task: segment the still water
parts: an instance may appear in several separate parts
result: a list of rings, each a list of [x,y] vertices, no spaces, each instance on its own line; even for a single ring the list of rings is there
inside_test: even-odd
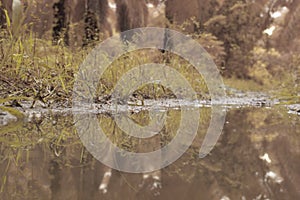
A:
[[[24,120],[14,122],[1,127],[0,136],[0,199],[6,200],[17,199],[65,200],[124,199],[153,199],[238,200],[260,199],[281,200],[296,200],[300,198],[300,117],[295,114],[289,114],[285,106],[275,106],[271,108],[263,107],[251,107],[229,108],[227,112],[226,119],[223,131],[212,151],[205,158],[199,159],[198,154],[209,124],[211,108],[200,108],[201,115],[197,134],[191,146],[176,162],[162,169],[150,173],[138,174],[125,173],[107,167],[93,157],[86,149],[82,143],[76,131],[72,114],[67,112],[49,112],[45,114],[32,114]],[[168,109],[164,126],[159,134],[154,136],[147,141],[127,136],[115,123],[113,114],[106,113],[96,114],[100,125],[108,137],[119,147],[131,151],[148,152],[159,148],[170,142],[176,133],[180,120],[180,109]],[[130,113],[130,116],[134,121],[142,126],[149,122],[149,113],[144,111]]]

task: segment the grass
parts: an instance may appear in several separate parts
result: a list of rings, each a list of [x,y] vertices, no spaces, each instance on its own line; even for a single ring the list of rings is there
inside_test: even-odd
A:
[[[74,81],[80,65],[93,48],[93,44],[85,48],[66,47],[62,41],[54,46],[50,40],[36,38],[33,33],[26,31],[26,27],[17,28],[13,27],[7,22],[8,28],[0,31],[0,68],[1,72],[0,77],[0,104],[11,104],[12,100],[20,102],[25,101],[30,102],[32,108],[39,102],[43,107],[60,106],[71,106]],[[96,90],[96,97],[95,101],[105,99],[107,102],[109,96],[117,82],[127,72],[137,66],[148,63],[155,63],[166,64],[180,73],[191,85],[200,99],[210,99],[208,90],[204,80],[198,72],[186,61],[177,55],[163,54],[157,50],[145,50],[147,49],[128,53],[115,60],[105,72],[99,81],[99,84]],[[286,102],[294,103],[299,101],[299,89],[295,88],[295,81],[291,74],[292,70],[286,70],[277,77],[272,77],[272,80],[263,80],[259,77],[260,82],[256,81],[255,77],[247,80],[233,77],[229,78],[223,77],[225,85],[244,91],[259,91],[268,92],[280,99],[287,99]],[[174,97],[172,91],[156,83],[152,83],[140,87],[134,94],[140,99],[150,98],[154,99]],[[222,45],[213,41],[216,39],[207,38],[207,40],[212,40],[211,44],[219,46]],[[300,59],[295,57],[292,63],[299,64]],[[222,51],[222,48],[217,48],[216,51]],[[211,55],[218,55],[216,52]],[[13,33],[13,29],[18,31]],[[205,40],[205,37],[199,40]]]
[[[269,89],[264,86],[260,84],[259,84],[253,80],[249,79],[249,80],[240,79],[233,77],[229,78],[225,78],[224,80],[224,83],[225,85],[230,87],[233,88],[243,91],[253,91],[257,92],[262,91],[268,91]]]
[[[72,49],[64,46],[63,44],[55,46],[49,41],[35,38],[32,34],[24,34],[17,38],[11,37],[1,37],[0,44],[1,53],[0,54],[1,61],[0,88],[0,103],[4,103],[13,100],[32,102],[32,106],[38,101],[42,102],[46,107],[56,103],[65,102],[70,103],[73,89],[74,79],[80,65],[93,47],[82,49]],[[142,51],[129,53],[116,60],[104,74],[101,78],[97,90],[97,97],[110,94],[114,86],[122,75],[123,75],[135,66],[155,61],[160,61],[164,62],[164,57],[159,51],[153,52],[147,52],[147,49]],[[203,80],[196,70],[185,61],[179,57],[174,55],[171,61],[168,65],[174,68],[189,81],[194,89],[202,96],[207,93],[207,89]],[[156,84],[149,84],[140,88],[138,93],[143,94],[149,98],[156,98],[172,96],[171,91]],[[9,31],[2,30],[1,35],[10,35]]]

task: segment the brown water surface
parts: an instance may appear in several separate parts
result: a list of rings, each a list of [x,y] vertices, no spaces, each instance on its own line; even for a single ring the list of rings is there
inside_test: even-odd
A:
[[[83,146],[76,132],[71,114],[57,113],[50,113],[39,116],[34,116],[1,127],[0,136],[0,199],[6,200],[17,199],[65,200],[124,199],[163,199],[228,200],[268,199],[277,200],[296,200],[300,198],[300,117],[294,114],[288,114],[286,107],[247,107],[243,108],[231,108],[227,113],[225,126],[223,132],[216,145],[208,156],[202,159],[198,159],[198,153],[210,120],[210,108],[201,108],[201,117],[198,133],[193,143],[189,149],[179,160],[167,167],[149,174],[133,174],[120,172],[107,167],[95,159]],[[115,125],[112,114],[98,114],[99,123],[107,135],[111,139],[120,147],[130,150],[148,152],[150,144],[152,149],[156,149],[172,140],[180,119],[180,110],[169,110],[165,126],[159,134],[146,145],[139,140],[128,137]],[[147,110],[131,115],[133,120],[142,125],[147,124],[148,118]],[[101,183],[103,190],[98,190]]]

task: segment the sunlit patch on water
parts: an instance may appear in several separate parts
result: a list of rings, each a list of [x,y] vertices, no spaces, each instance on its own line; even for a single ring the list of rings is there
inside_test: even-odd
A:
[[[278,175],[274,172],[272,171],[268,171],[265,176],[265,180],[266,182],[269,178],[270,179],[275,182],[277,183],[281,183],[283,182],[283,178]]]
[[[265,155],[258,157],[261,159],[267,162],[267,163],[271,163],[271,160],[268,154],[268,153],[263,154]]]

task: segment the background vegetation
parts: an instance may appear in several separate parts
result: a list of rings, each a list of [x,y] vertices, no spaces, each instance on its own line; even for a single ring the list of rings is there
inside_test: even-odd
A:
[[[300,5],[299,1],[267,1],[229,0],[223,1],[213,0],[209,1],[199,0],[199,14],[192,17],[184,16],[184,21],[171,14],[170,8],[176,8],[176,0],[170,1],[166,5],[166,11],[155,17],[149,17],[149,25],[166,26],[191,35],[210,53],[221,72],[226,84],[231,87],[246,90],[268,91],[276,96],[294,102],[298,102],[299,96],[300,65],[299,46],[300,42],[299,37],[300,28],[297,23],[300,17],[299,13]],[[5,14],[7,21],[0,31],[0,60],[1,64],[0,85],[0,92],[1,102],[16,100],[30,100],[33,107],[36,101],[40,102],[45,108],[55,102],[70,105],[74,77],[80,64],[93,47],[105,38],[98,36],[94,39],[89,40],[88,45],[70,47],[64,40],[68,38],[65,32],[58,37],[57,33],[53,39],[46,37],[40,37],[31,30],[29,25],[22,23],[22,19],[16,20],[20,24],[10,23],[9,15]],[[152,57],[142,52],[130,55],[131,59],[125,56],[114,63],[110,70],[101,81],[99,88],[99,98],[108,95],[118,78],[125,72],[138,64],[149,62],[168,62],[190,80],[194,80],[196,75],[188,64],[173,55],[166,56],[157,52]],[[165,88],[153,86],[146,86],[145,92],[150,94],[144,96],[152,97],[150,90],[155,88],[164,93],[159,97],[167,97],[171,95]],[[204,82],[200,79],[191,84],[199,91],[199,96],[204,96],[201,91],[207,92]],[[150,1],[156,6],[162,4],[157,1]],[[55,22],[54,29],[58,26]]]

